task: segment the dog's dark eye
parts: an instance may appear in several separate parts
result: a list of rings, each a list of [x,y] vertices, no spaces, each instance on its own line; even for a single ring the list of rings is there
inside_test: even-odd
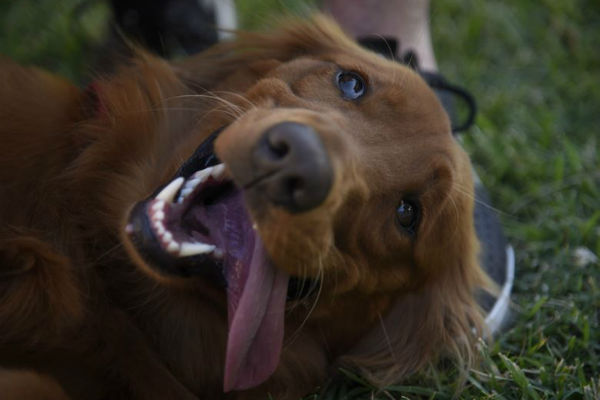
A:
[[[352,72],[339,72],[336,79],[338,87],[342,93],[342,96],[346,99],[353,100],[357,99],[362,96],[365,92],[366,87],[364,79],[356,73]]]
[[[396,209],[396,217],[398,225],[412,234],[415,230],[418,217],[418,207],[416,203],[412,201],[406,200],[402,200]]]

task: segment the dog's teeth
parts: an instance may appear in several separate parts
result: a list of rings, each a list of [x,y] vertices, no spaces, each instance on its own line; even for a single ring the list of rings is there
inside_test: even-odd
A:
[[[162,221],[158,220],[154,220],[153,223],[154,228],[156,232],[157,233],[162,236],[166,231]]]
[[[162,190],[156,197],[157,200],[161,200],[167,202],[172,202],[176,193],[182,185],[185,180],[182,176],[177,178],[170,183],[164,188]]]
[[[223,174],[225,170],[225,164],[218,164],[218,165],[211,167],[206,168],[202,170],[195,172],[185,183],[176,202],[180,203],[191,193],[195,190],[198,185],[206,181],[210,176],[214,179],[219,179]]]
[[[163,209],[165,204],[166,203],[162,200],[157,200],[159,201],[155,201],[151,208],[152,208],[153,211],[158,211]]]
[[[167,246],[167,251],[174,253],[178,251],[180,247],[178,243],[174,241],[170,241],[168,245]]]
[[[186,198],[189,193],[191,193],[194,189],[195,188],[188,187],[182,190],[180,194],[180,199]]]
[[[179,254],[181,257],[185,257],[194,255],[203,254],[214,251],[216,246],[202,243],[193,243],[185,242],[181,244]]]
[[[160,221],[164,220],[165,214],[161,209],[160,211],[156,211],[153,215],[156,220]]]
[[[177,202],[180,203],[192,192],[194,191],[197,186],[205,180],[209,173],[205,170],[201,170],[193,174],[191,178],[186,181],[184,186],[180,193],[179,198],[178,196]]]
[[[168,231],[166,231],[161,235],[163,242],[169,243],[168,242],[172,241],[173,237],[171,233]]]
[[[211,172],[211,176],[216,179],[220,177],[223,173],[225,169],[225,165],[223,164],[219,164],[215,166],[213,166]]]
[[[208,176],[210,175],[211,169],[212,168],[206,168],[195,173],[194,177],[200,181],[198,182],[202,182],[205,181]]]
[[[196,172],[190,177],[186,183],[186,187],[189,187],[193,189],[199,184],[205,181],[210,174],[210,168],[208,168]]]
[[[186,182],[182,191],[185,190],[192,190],[203,180],[200,178],[195,178],[187,181]]]

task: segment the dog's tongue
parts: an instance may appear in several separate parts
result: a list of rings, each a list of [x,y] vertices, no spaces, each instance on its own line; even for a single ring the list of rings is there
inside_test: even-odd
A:
[[[289,278],[288,274],[274,267],[269,261],[263,244],[258,234],[252,229],[250,220],[240,201],[228,201],[223,203],[224,240],[227,248],[224,264],[224,270],[227,283],[227,291],[229,330],[225,360],[224,391],[247,389],[258,385],[268,379],[277,367],[282,347],[284,328],[284,312]]]

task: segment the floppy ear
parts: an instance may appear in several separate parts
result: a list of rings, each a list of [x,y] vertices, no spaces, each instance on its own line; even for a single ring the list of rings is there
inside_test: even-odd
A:
[[[50,225],[59,233],[61,221],[57,217],[63,192],[55,187],[56,176],[63,170],[73,155],[74,143],[69,132],[70,128],[80,117],[81,91],[67,81],[36,68],[22,67],[9,60],[0,59],[0,158],[0,275],[0,325],[6,327],[0,335],[2,341],[10,339],[10,335],[27,338],[32,342],[58,337],[64,327],[77,323],[83,312],[80,297],[69,261],[50,243],[55,238],[42,235]],[[42,338],[34,333],[43,332]],[[25,226],[38,228],[21,228]]]
[[[487,335],[484,327],[483,314],[475,298],[476,290],[490,288],[490,281],[479,266],[478,257],[479,246],[476,237],[473,221],[473,207],[471,198],[458,191],[452,191],[451,207],[443,207],[436,219],[441,222],[431,224],[421,232],[421,241],[415,250],[415,268],[425,273],[416,286],[399,294],[389,312],[382,318],[381,323],[370,332],[349,355],[342,358],[342,363],[358,368],[373,383],[379,386],[392,384],[430,364],[434,364],[441,357],[447,357],[456,361],[461,371],[465,372],[475,361],[475,346],[479,338]],[[466,176],[471,172],[466,169]]]
[[[197,92],[203,92],[212,90],[216,87],[235,88],[236,93],[243,92],[282,63],[275,59],[254,59],[249,57],[245,60],[237,59],[233,62],[226,58],[221,58],[215,59],[213,53],[208,52],[207,54],[203,53],[195,57],[192,57],[181,62],[173,64],[175,72],[189,87]],[[236,66],[234,70],[231,67],[232,63]],[[223,92],[218,94],[223,97]]]
[[[434,364],[439,357],[448,357],[457,362],[460,369],[464,371],[472,365],[475,359],[473,346],[483,334],[483,321],[480,309],[474,298],[475,287],[464,281],[474,278],[465,277],[466,268],[457,273],[451,273],[410,292],[403,294],[396,300],[388,314],[381,320],[381,324],[373,329],[350,354],[340,360],[342,364],[357,368],[374,384],[380,387],[393,384],[430,364]]]
[[[237,31],[235,40],[222,42],[199,54],[174,64],[183,79],[205,89],[210,89],[220,82],[233,76],[241,76],[246,78],[247,82],[234,85],[237,91],[243,90],[249,84],[253,83],[279,64],[300,57],[311,55],[325,55],[339,52],[341,47],[349,48],[353,51],[365,52],[360,46],[348,37],[334,20],[322,14],[316,14],[310,19],[311,23],[307,23],[305,19],[292,16],[284,17],[276,21],[277,30],[270,29],[265,32],[251,32]]]

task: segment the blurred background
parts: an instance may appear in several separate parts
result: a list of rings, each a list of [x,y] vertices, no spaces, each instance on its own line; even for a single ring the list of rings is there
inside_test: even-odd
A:
[[[471,374],[461,398],[522,398],[600,399],[600,166],[600,2],[596,0],[541,0],[528,2],[519,0],[433,0],[431,14],[434,47],[441,72],[451,81],[462,85],[474,94],[479,104],[479,112],[475,125],[461,137],[492,199],[492,206],[498,209],[507,234],[516,251],[516,273],[513,328],[503,335],[490,347],[482,345],[483,365]],[[83,85],[92,77],[112,39],[114,21],[108,0],[2,0],[0,4],[0,53],[21,63],[39,65]],[[417,379],[409,384],[374,393],[360,378],[348,373],[348,381],[324,398],[451,398],[454,389],[452,376],[440,376],[427,381]],[[318,1],[268,0],[237,0],[239,26],[245,29],[260,29],[271,15],[286,12],[306,14]]]

